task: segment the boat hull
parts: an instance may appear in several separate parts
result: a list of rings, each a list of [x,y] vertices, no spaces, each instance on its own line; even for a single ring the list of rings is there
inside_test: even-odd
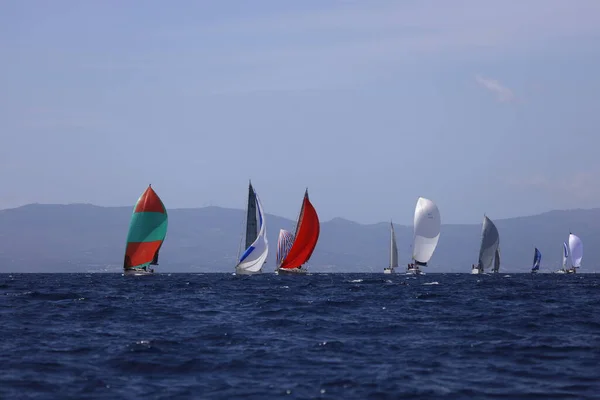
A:
[[[139,269],[127,269],[129,270],[124,270],[123,275],[126,276],[139,276],[154,275],[154,271],[155,270],[151,269],[148,271],[143,270]]]
[[[283,269],[279,268],[274,272],[277,274],[287,274],[294,275],[301,274],[305,274],[308,272],[307,269],[303,268]]]
[[[261,274],[262,272],[262,268],[257,271],[252,271],[245,269],[237,267],[236,267],[235,271],[236,275],[248,275]]]
[[[483,271],[482,271],[478,269],[472,269],[471,272],[471,274],[483,274]]]
[[[424,273],[418,268],[408,268],[406,272],[407,275],[421,275]]]
[[[385,267],[387,268],[384,268],[384,274],[390,274],[394,273],[394,269],[389,267]]]

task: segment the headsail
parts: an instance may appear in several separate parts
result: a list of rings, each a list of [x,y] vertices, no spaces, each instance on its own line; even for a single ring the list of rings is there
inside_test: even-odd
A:
[[[500,250],[498,247],[495,252],[494,263],[493,269],[491,270],[495,273],[497,273],[499,272],[500,262]]]
[[[280,267],[282,269],[290,269],[299,268],[309,260],[316,246],[320,232],[320,225],[317,213],[310,201],[309,202],[308,191],[306,190],[300,214],[297,222],[297,226],[292,246],[286,256],[282,261]]]
[[[144,268],[151,264],[158,265],[158,254],[166,235],[168,223],[168,215],[163,203],[150,185],[137,201],[131,218],[124,261],[124,270]]]
[[[258,232],[259,228],[257,222],[257,202],[256,195],[251,183],[249,183],[249,188],[246,221],[245,248],[247,249],[251,246],[258,236]]]
[[[245,251],[240,258],[236,267],[249,272],[259,272],[266,260],[268,253],[268,244],[265,219],[263,209],[259,199],[251,184],[249,185],[249,200],[247,217],[246,238],[246,242],[247,246]],[[256,232],[257,227],[258,222],[258,232]],[[251,243],[248,239],[252,239]]]
[[[393,268],[397,268],[398,266],[398,253],[395,234],[394,228],[392,222],[390,222],[390,267]]]
[[[496,251],[499,246],[499,233],[494,223],[486,216],[484,216],[484,220],[482,226],[482,234],[479,255],[478,266],[484,269],[489,268],[494,260]]]
[[[541,259],[541,253],[536,246],[534,253],[534,257],[533,261],[532,272],[534,271],[538,271],[540,267]]]
[[[440,236],[441,220],[440,213],[436,204],[432,201],[423,197],[419,197],[416,205],[414,217],[413,259],[416,265],[426,266],[435,251]]]
[[[566,242],[563,242],[563,253],[562,268],[565,269],[566,269],[569,256],[569,249]]]
[[[573,268],[580,268],[583,255],[583,245],[581,239],[577,236],[571,233],[570,232],[568,243],[569,241],[569,249],[571,260],[571,264]]]
[[[289,252],[291,248],[294,241],[294,238],[291,232],[283,229],[280,229],[278,240],[278,244],[276,258],[276,265],[279,267]]]

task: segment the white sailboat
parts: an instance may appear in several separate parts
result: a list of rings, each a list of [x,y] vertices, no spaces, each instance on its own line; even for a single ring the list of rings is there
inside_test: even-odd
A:
[[[477,266],[473,265],[472,266],[471,274],[483,274],[485,269],[491,267],[493,262],[497,259],[499,268],[499,252],[497,251],[499,247],[499,233],[494,223],[485,215],[482,226],[482,231],[480,248],[478,262]]]
[[[441,219],[439,210],[436,204],[432,201],[423,197],[419,197],[416,205],[414,217],[414,229],[412,263],[407,266],[407,274],[422,274],[420,267],[425,267],[430,260],[437,246],[439,239],[441,227]]]
[[[390,222],[390,262],[388,267],[384,268],[384,274],[390,274],[394,272],[394,269],[398,267],[398,253],[395,234],[394,228],[392,222]]]
[[[268,244],[265,219],[263,209],[259,199],[250,182],[249,184],[248,203],[247,207],[246,220],[245,249],[244,253],[239,258],[239,260],[235,268],[236,274],[253,274],[260,273],[268,255]]]
[[[569,233],[568,244],[563,242],[563,261],[562,268],[555,273],[561,273],[572,274],[576,273],[577,269],[580,268],[583,255],[583,245],[581,239],[576,235]]]

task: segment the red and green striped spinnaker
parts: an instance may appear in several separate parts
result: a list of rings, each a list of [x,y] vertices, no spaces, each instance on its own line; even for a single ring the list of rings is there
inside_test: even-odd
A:
[[[150,185],[136,203],[130,224],[127,239],[127,245],[124,260],[124,269],[132,269],[141,268],[153,264],[157,264],[159,251],[166,236],[168,221],[168,215],[163,203]]]

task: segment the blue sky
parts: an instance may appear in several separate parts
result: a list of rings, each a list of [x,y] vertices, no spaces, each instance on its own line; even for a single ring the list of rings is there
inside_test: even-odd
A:
[[[389,220],[410,224],[418,196],[429,197],[439,205],[443,223],[480,222],[484,212],[493,218],[527,215],[553,209],[599,207],[600,83],[600,2],[594,0],[320,1],[178,1],[176,7],[164,1],[4,1],[0,5],[0,209],[33,202],[50,203],[88,202],[100,205],[132,205],[150,181],[169,208],[213,205],[244,208],[247,182],[251,177],[267,212],[295,219],[306,186],[323,221],[337,216],[365,223]]]

